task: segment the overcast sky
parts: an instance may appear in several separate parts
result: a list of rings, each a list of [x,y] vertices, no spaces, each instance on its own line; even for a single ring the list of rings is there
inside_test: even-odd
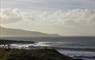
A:
[[[95,0],[0,0],[1,7],[0,5],[0,7],[4,8],[2,7],[7,8],[15,8],[26,9],[39,8],[46,9],[44,8],[51,9],[69,9],[82,8],[94,9],[95,7]]]
[[[95,0],[0,0],[0,20],[1,25],[5,26],[6,27],[20,29],[28,30],[33,31],[37,31],[47,33],[53,34],[57,34],[65,36],[95,36]]]

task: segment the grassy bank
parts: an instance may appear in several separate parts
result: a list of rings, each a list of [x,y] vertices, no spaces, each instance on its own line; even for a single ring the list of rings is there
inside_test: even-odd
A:
[[[56,50],[52,49],[33,49],[29,50],[19,49],[5,49],[1,48],[0,51],[0,60],[71,60],[73,59],[69,57],[64,55],[59,54]]]

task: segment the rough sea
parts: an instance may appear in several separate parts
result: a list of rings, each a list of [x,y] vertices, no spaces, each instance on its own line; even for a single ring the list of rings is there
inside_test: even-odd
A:
[[[14,38],[16,39],[12,38],[8,38],[8,39],[21,40],[26,40],[35,41],[35,44],[31,44],[34,46],[43,46],[52,47],[56,49],[59,53],[72,57],[75,59],[91,60],[95,60],[95,37],[48,37],[50,38],[46,37],[42,38],[41,37],[37,38],[33,38],[30,37],[26,38]],[[29,46],[27,45],[21,45],[24,46]]]

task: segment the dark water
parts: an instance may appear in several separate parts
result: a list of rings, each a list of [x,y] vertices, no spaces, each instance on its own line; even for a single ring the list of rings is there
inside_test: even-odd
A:
[[[5,39],[18,40],[28,40],[38,42],[37,44],[40,46],[40,45],[43,46],[55,47],[61,54],[65,54],[72,57],[76,58],[80,58],[86,60],[95,60],[95,37],[37,37],[39,38],[35,37],[36,38],[32,37],[26,37],[28,38],[20,37],[21,38],[14,37],[16,38],[12,37],[14,38],[9,37],[11,38],[7,38]]]
[[[91,37],[87,36],[89,37],[7,37],[3,39],[16,40],[24,40],[29,41],[42,42],[45,44],[52,46],[59,47],[63,47],[76,48],[93,48],[94,50],[95,46],[95,37]]]

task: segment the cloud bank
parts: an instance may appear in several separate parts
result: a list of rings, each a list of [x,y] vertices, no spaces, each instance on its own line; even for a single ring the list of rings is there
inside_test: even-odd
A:
[[[4,24],[9,23],[14,23],[18,21],[22,20],[22,13],[17,9],[12,9],[14,10],[10,9],[0,9],[0,23],[2,24],[6,23]]]
[[[33,10],[30,12],[23,12],[18,9],[19,10],[13,9],[8,10],[4,9],[5,10],[0,11],[0,21],[4,23],[1,24],[9,23],[13,23],[17,21],[20,21],[16,24],[11,25],[13,24],[6,25],[8,26],[6,27],[11,26],[9,27],[14,27],[18,26],[18,28],[23,29],[29,30],[33,30],[43,32],[50,33],[54,33],[66,36],[81,36],[79,35],[88,36],[95,36],[95,10],[93,9],[94,10],[85,9],[81,9],[65,10],[50,11],[46,10],[43,11],[39,10],[40,11],[36,10],[37,11]],[[27,22],[28,24],[25,23]]]

